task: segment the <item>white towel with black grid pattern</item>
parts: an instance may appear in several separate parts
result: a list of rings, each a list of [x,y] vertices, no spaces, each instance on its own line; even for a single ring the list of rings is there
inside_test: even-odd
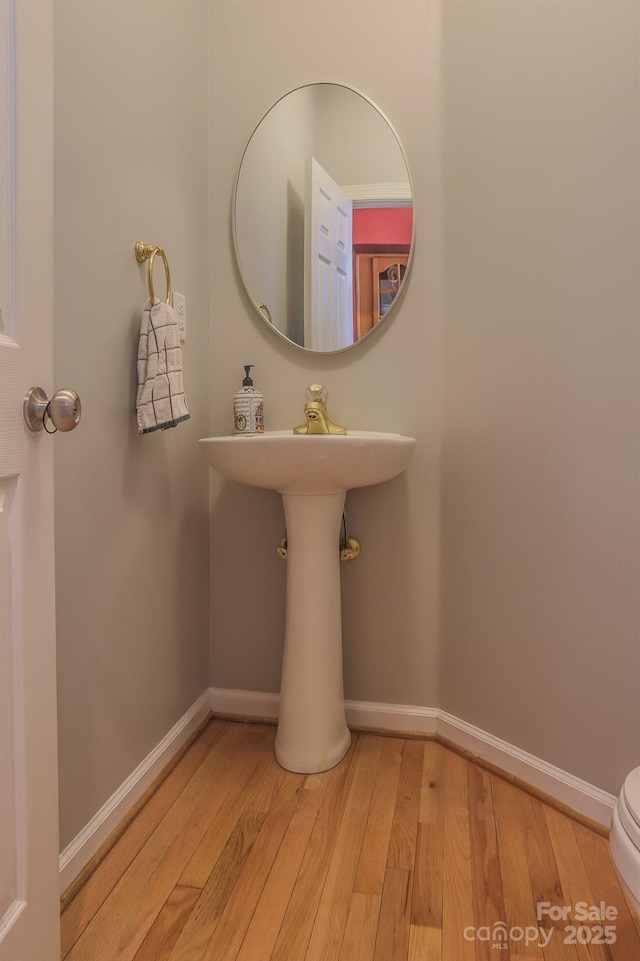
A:
[[[173,427],[190,418],[183,385],[182,355],[179,330],[175,313],[170,305],[155,298],[153,302],[147,301],[142,317],[137,360],[138,384],[136,407],[139,433],[148,433],[159,429],[163,430]]]

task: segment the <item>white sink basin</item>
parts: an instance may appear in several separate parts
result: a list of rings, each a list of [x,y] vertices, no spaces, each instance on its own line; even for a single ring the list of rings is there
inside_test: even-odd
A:
[[[404,470],[415,445],[414,438],[392,433],[365,431],[350,431],[347,435],[293,434],[291,430],[267,432],[249,437],[229,436],[207,438],[200,441],[210,466],[230,479],[254,486],[276,490],[282,493],[322,494],[348,490],[352,488],[372,485],[391,479]]]
[[[251,437],[233,436],[213,437],[199,441],[209,465],[230,479],[250,485],[276,490],[282,494],[287,534],[287,585],[285,635],[278,726],[275,748],[277,761],[287,770],[303,773],[318,773],[337,765],[348,749],[351,736],[346,724],[343,689],[339,540],[346,491],[351,488],[377,484],[395,477],[404,469],[414,449],[415,439],[397,434],[353,430],[345,435],[301,435],[288,431],[275,431]]]

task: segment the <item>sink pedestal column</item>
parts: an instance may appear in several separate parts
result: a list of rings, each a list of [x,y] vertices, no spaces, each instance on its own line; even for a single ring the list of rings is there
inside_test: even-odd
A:
[[[339,538],[346,491],[326,494],[282,494],[287,532],[287,577],[286,620],[278,731],[275,743],[276,758],[282,767],[293,772],[316,773],[330,769],[342,759],[350,744],[350,735],[345,718],[343,679]]]

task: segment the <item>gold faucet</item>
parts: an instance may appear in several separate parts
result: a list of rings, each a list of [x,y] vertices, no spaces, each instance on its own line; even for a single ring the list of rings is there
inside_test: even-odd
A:
[[[307,401],[304,408],[306,423],[293,428],[293,432],[297,434],[338,434],[343,435],[347,433],[347,429],[332,422],[328,415],[327,408],[328,391],[323,385],[313,384],[307,389]]]

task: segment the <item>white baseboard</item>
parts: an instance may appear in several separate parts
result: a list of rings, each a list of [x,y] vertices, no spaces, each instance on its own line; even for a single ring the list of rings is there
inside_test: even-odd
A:
[[[388,731],[435,735],[438,710],[407,705],[399,705],[371,702],[346,700],[345,704],[347,723],[352,726],[364,727]],[[216,688],[211,688],[211,708],[213,713],[235,717],[247,717],[277,720],[279,710],[279,694],[272,693]]]
[[[610,824],[616,800],[614,796],[567,772],[501,739],[443,711],[438,711],[437,734],[464,750],[535,788],[576,812],[608,828]]]
[[[345,705],[348,725],[391,732],[420,734],[445,738],[458,747],[533,787],[578,813],[606,827],[610,826],[615,800],[614,796],[555,766],[442,710],[409,705],[402,705],[346,700]],[[278,714],[279,695],[270,693],[211,688],[211,709],[215,713],[237,716],[276,719]]]
[[[346,700],[345,705],[347,722],[350,726],[376,729],[387,732],[410,733],[422,734],[428,736],[435,736],[437,727],[438,709],[406,705],[402,705]]]
[[[211,713],[211,692],[207,689],[200,697],[108,800],[60,855],[60,889],[63,893],[109,836],[174,756]]]
[[[616,798],[606,792],[474,726],[439,709],[349,700],[345,702],[348,725],[382,731],[443,737],[465,751],[530,785],[580,814],[606,827],[610,825]],[[209,688],[195,703],[142,762],[60,855],[60,884],[62,893],[77,876],[154,780],[210,713],[277,720],[280,695],[272,693],[215,688]]]
[[[210,688],[210,703],[212,712],[216,714],[227,715],[234,717],[245,717],[277,720],[279,711],[279,694],[263,692],[221,688]]]

